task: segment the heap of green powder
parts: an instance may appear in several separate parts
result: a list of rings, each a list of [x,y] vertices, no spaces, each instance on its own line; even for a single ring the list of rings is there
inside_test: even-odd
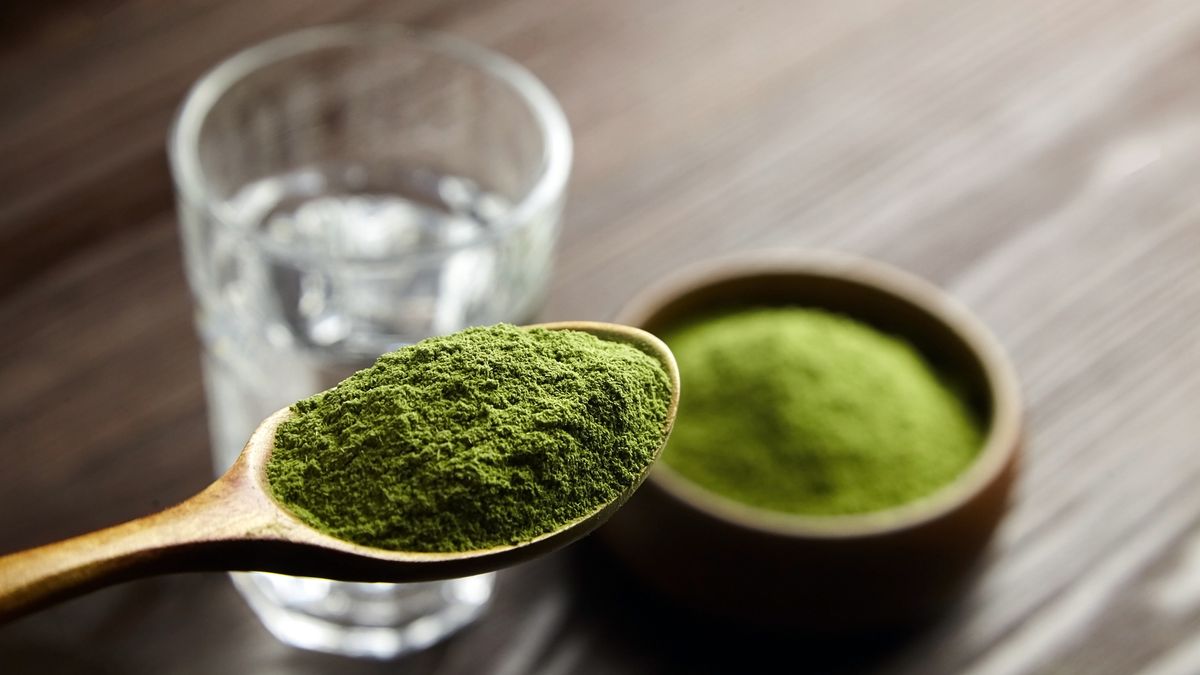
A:
[[[498,325],[427,340],[387,354],[332,389],[294,404],[291,416],[279,426],[266,472],[273,495],[304,522],[335,537],[377,548],[412,551],[462,551],[519,543],[557,529],[606,505],[637,481],[661,443],[670,394],[669,380],[656,359],[631,346],[600,339],[586,333]]]
[[[749,309],[698,319],[663,335],[677,359],[685,389],[672,437],[661,458],[681,475],[712,491],[756,507],[797,514],[826,515],[863,513],[893,507],[932,493],[959,475],[978,454],[982,435],[964,404],[907,343],[848,318],[818,310],[789,307]]]

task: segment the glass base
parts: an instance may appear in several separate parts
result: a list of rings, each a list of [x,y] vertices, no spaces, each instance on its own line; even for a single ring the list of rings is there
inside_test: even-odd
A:
[[[260,573],[232,573],[231,577],[236,587],[265,626],[280,641],[299,648],[354,657],[389,659],[429,647],[470,623],[485,609],[491,597],[495,577],[493,573],[453,580],[408,584],[352,583]]]

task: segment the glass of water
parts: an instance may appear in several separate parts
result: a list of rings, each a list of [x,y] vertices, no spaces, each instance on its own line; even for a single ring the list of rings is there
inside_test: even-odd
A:
[[[230,465],[257,424],[276,409],[332,386],[382,353],[427,337],[494,322],[526,323],[535,315],[547,286],[572,152],[569,129],[558,103],[531,74],[505,57],[453,38],[391,26],[336,26],[307,30],[257,45],[223,62],[196,83],[180,110],[169,141],[188,278],[195,298],[215,467],[219,473]],[[489,602],[494,575],[420,584],[363,584],[254,573],[234,575],[235,584],[270,631],[286,643],[321,651],[385,658],[427,646],[472,621]]]

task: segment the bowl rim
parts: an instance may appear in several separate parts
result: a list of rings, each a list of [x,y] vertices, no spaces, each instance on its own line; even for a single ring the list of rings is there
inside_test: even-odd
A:
[[[991,423],[979,454],[969,467],[951,482],[925,497],[888,509],[861,514],[818,516],[780,512],[747,505],[701,487],[660,461],[656,463],[647,480],[674,499],[699,512],[735,526],[778,536],[837,539],[875,536],[915,528],[953,513],[1000,479],[1008,466],[1015,461],[1021,438],[1021,399],[1015,371],[999,341],[962,303],[927,280],[880,261],[838,251],[811,249],[779,249],[722,256],[688,265],[637,293],[619,311],[615,321],[641,328],[662,307],[688,293],[744,277],[768,274],[801,274],[851,281],[907,302],[961,339],[981,364],[991,399]]]

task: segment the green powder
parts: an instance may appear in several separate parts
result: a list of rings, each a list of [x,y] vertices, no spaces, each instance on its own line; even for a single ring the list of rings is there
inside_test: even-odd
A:
[[[823,515],[863,513],[892,507],[928,495],[960,474],[978,454],[982,435],[964,404],[907,343],[847,318],[818,310],[795,308],[758,308],[703,318],[681,326],[663,337],[676,355],[684,388],[677,420],[662,460],[694,483],[749,505],[789,513]]]
[[[412,551],[463,551],[518,543],[552,531],[595,511],[633,485],[651,462],[662,438],[670,394],[669,379],[657,360],[635,348],[575,331],[554,331],[498,325],[431,339],[387,354],[332,389],[294,404],[292,416],[279,426],[266,472],[273,495],[304,522],[336,537],[372,547]]]

